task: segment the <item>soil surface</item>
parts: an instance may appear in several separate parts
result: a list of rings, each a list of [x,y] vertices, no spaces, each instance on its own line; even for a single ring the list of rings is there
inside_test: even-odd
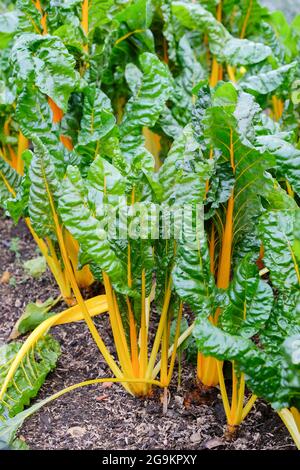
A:
[[[175,450],[191,449],[275,449],[290,450],[295,448],[291,438],[277,414],[265,402],[259,400],[239,430],[235,438],[230,440],[224,436],[225,417],[218,388],[210,391],[200,390],[195,381],[195,369],[193,365],[183,363],[182,386],[178,389],[176,372],[169,393],[168,412],[163,416],[160,390],[156,390],[151,398],[134,398],[129,395],[117,384],[100,385],[82,388],[65,395],[41,410],[26,421],[19,433],[32,449],[169,449]],[[23,261],[37,257],[36,246],[23,223],[16,226],[8,219],[0,214],[0,279],[5,271],[9,272],[9,282],[0,282],[0,342],[7,342],[12,328],[29,301],[44,300],[51,296],[56,297],[59,293],[48,270],[40,279],[29,278],[23,270]],[[38,396],[44,398],[69,385],[92,378],[112,376],[97,350],[85,325],[80,323],[54,327],[52,333],[61,344],[62,352],[57,368],[48,377]],[[105,341],[113,350],[106,314],[94,320]],[[61,311],[64,307],[62,304],[58,306]]]

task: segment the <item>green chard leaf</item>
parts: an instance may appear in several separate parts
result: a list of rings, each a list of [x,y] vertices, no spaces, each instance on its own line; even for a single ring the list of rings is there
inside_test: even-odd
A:
[[[246,39],[239,39],[232,36],[221,23],[217,21],[213,15],[199,4],[189,3],[182,1],[174,1],[172,4],[172,10],[180,22],[188,29],[199,29],[208,35],[210,50],[221,63],[226,62],[231,65],[247,65],[261,62],[271,56],[272,52],[270,48],[261,43],[257,43]]]
[[[25,334],[29,331],[33,331],[37,326],[47,319],[56,314],[49,310],[55,305],[57,301],[50,297],[44,302],[37,302],[33,303],[31,302],[27,304],[24,311],[16,323],[10,336],[10,339],[14,339],[21,334]]]
[[[67,107],[71,92],[77,87],[78,78],[75,69],[75,60],[58,37],[47,35],[41,36],[37,34],[25,33],[16,40],[13,47],[11,55],[11,60],[14,67],[14,72],[21,89],[25,83],[34,82],[41,92],[48,96],[66,113]]]
[[[19,174],[4,160],[0,157],[0,203],[2,207],[5,206],[6,201],[12,197],[18,190],[21,183],[21,178]]]
[[[84,100],[83,115],[81,121],[81,127],[78,136],[78,145],[86,145],[92,142],[96,142],[109,133],[113,128],[115,124],[115,117],[113,116],[110,102],[106,95],[99,89],[94,86],[87,88],[84,93],[85,97]]]
[[[0,404],[0,448],[14,447],[15,434],[20,424],[20,417],[27,411],[22,411],[24,407],[29,405],[31,399],[35,397],[43,384],[48,373],[55,368],[58,359],[60,355],[60,347],[57,341],[49,335],[38,341],[34,348],[28,354],[16,371],[13,380],[9,383],[8,387]],[[5,377],[11,362],[14,358],[22,346],[22,342],[12,342],[0,347],[0,387]],[[12,422],[17,422],[18,426],[12,426]]]
[[[93,210],[89,206],[87,195],[87,190],[77,168],[69,166],[67,170],[67,176],[62,185],[62,189],[59,201],[59,212],[65,226],[79,243],[82,251],[85,263],[92,263],[97,265],[110,276],[113,283],[120,289],[125,289],[125,280],[127,285],[127,276],[122,264],[111,247],[102,223],[93,215]]]
[[[263,71],[260,73],[250,76],[245,76],[239,83],[243,90],[247,92],[252,93],[256,95],[265,95],[273,92],[284,84],[287,86],[292,80],[293,73],[297,64],[296,62],[292,62],[292,63],[284,65],[276,69],[272,69],[267,71]]]
[[[29,212],[31,223],[37,234],[41,237],[49,236],[52,237],[56,234],[55,229],[54,211],[60,185],[57,177],[53,160],[43,143],[36,137],[34,138],[35,150],[31,162],[29,172],[30,180],[31,182],[29,196]]]
[[[143,77],[139,88],[136,88],[136,93],[128,102],[126,106],[124,116],[120,128],[121,135],[123,138],[129,133],[143,127],[153,127],[155,124],[164,108],[165,103],[169,97],[171,92],[172,81],[171,76],[166,66],[154,55],[150,53],[143,53],[139,59],[141,66]]]
[[[238,266],[228,291],[229,303],[223,311],[220,320],[221,327],[226,331],[233,334],[238,334],[243,337],[250,338],[260,331],[268,319],[270,315],[273,304],[273,292],[271,287],[264,281],[260,279],[257,266],[249,261],[247,256]]]
[[[187,126],[179,137],[175,140],[165,161],[159,173],[159,181],[164,189],[163,194],[163,200],[170,205],[182,206],[183,204],[196,203],[203,201],[205,192],[206,182],[209,177],[211,165],[207,162],[203,161],[200,147],[194,137],[191,126]]]
[[[294,208],[279,209],[275,208],[272,211],[272,208],[265,210],[259,221],[259,229],[264,248],[264,262],[266,266],[270,271],[271,280],[273,285],[278,288],[284,290],[299,286],[300,280],[299,274],[300,270],[299,264],[294,251],[295,230],[296,218],[300,210],[296,205]]]
[[[279,175],[287,179],[296,193],[300,195],[300,151],[290,143],[285,140],[278,134],[274,134],[272,135],[261,135],[256,137],[256,145],[262,149],[266,153],[270,153],[276,160],[276,169]]]
[[[38,391],[45,380],[47,375],[55,366],[60,353],[60,348],[58,342],[49,335],[38,341],[36,345],[28,355],[26,360],[20,365],[15,374],[13,380],[9,385],[0,405],[0,416],[5,418],[13,416],[22,411],[24,407],[28,405],[31,399],[35,397]],[[9,344],[1,346],[0,351],[0,363],[1,367],[0,384],[1,386],[11,361],[22,346],[22,342],[13,342]]]

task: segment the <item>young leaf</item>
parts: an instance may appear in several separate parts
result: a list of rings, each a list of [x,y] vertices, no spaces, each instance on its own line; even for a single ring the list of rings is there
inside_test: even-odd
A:
[[[31,276],[34,278],[39,278],[46,270],[46,261],[44,257],[43,256],[39,256],[39,257],[34,258],[23,263],[24,270]]]
[[[33,331],[37,326],[47,319],[55,314],[49,311],[56,302],[53,298],[49,298],[44,302],[28,303],[24,311],[21,316],[16,323],[13,329],[13,332],[10,336],[11,339],[14,339],[21,334],[25,334],[29,331]]]

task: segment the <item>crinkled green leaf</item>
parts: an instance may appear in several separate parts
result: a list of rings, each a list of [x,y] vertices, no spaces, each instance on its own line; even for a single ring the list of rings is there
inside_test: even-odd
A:
[[[274,286],[283,289],[289,289],[294,286],[298,286],[300,281],[299,272],[299,265],[293,247],[295,234],[294,231],[296,216],[300,209],[295,207],[290,209],[272,210],[265,210],[259,221],[259,229],[264,248],[264,262],[266,266],[270,271],[271,280]]]
[[[140,29],[144,29],[148,28],[151,24],[153,15],[152,4],[152,0],[133,0],[125,9],[116,15],[116,19],[121,22],[123,21],[126,22],[131,30]]]
[[[117,206],[120,202],[120,198],[126,194],[126,180],[122,176],[118,169],[108,162],[103,158],[98,156],[91,165],[87,177],[87,185],[89,202],[92,204],[94,212],[97,216],[97,210],[102,209],[101,204],[110,204],[109,207],[111,211],[111,206]]]
[[[86,145],[98,141],[112,130],[115,124],[115,118],[113,114],[110,102],[106,95],[99,89],[94,86],[86,88],[85,93],[83,115],[81,121],[81,127],[78,136],[78,145]]]
[[[200,63],[196,54],[196,52],[192,47],[186,34],[180,40],[178,44],[178,60],[182,70],[180,74],[175,77],[175,87],[171,98],[174,104],[172,111],[175,118],[182,126],[187,124],[190,120],[192,112],[193,100],[193,95],[192,91],[197,83],[198,83],[206,77],[206,73],[203,67]]]
[[[247,77],[240,82],[241,87],[246,91],[252,93],[256,95],[265,95],[273,92],[283,85],[287,78],[295,68],[297,64],[294,61],[293,63],[281,66],[277,69],[271,70],[253,75]]]
[[[221,23],[217,21],[213,15],[199,4],[189,3],[181,1],[174,1],[172,4],[172,10],[179,20],[186,28],[200,30],[208,34],[210,50],[220,62],[226,62],[232,65],[243,65],[254,64],[263,61],[273,53],[270,48],[261,43],[257,43],[244,39],[239,39],[232,36]]]
[[[31,0],[17,0],[16,4],[18,9],[20,13],[18,29],[22,32],[31,32],[35,33],[42,34],[41,20],[42,16],[41,12],[37,9],[35,3]]]
[[[30,164],[29,174],[31,183],[29,197],[29,212],[31,223],[35,231],[40,237],[51,236],[55,235],[55,223],[53,217],[53,213],[51,205],[52,200],[54,202],[59,190],[60,185],[56,173],[53,161],[44,144],[37,138],[34,139],[35,147],[35,151]]]
[[[4,160],[0,157],[0,204],[3,206],[8,199],[12,196],[11,190],[16,193],[19,187],[21,182],[21,178],[19,174]]]
[[[192,126],[187,126],[179,137],[175,140],[171,149],[159,173],[159,181],[163,188],[163,200],[170,205],[182,206],[183,204],[200,203],[204,198],[206,183],[210,173],[210,166],[208,162],[203,162],[200,147],[193,135]]]
[[[0,405],[0,449],[19,447],[15,440],[16,431],[22,423],[25,417],[29,416],[33,410],[40,408],[40,402],[27,410],[23,411],[24,407],[29,405],[31,399],[35,397],[43,384],[48,373],[55,368],[58,359],[60,355],[60,348],[59,344],[55,339],[48,335],[38,341],[34,348],[30,351],[15,372],[14,377],[9,384]],[[12,342],[8,344],[0,347],[0,386],[1,386],[11,363],[17,353],[22,346],[22,342]]]
[[[215,303],[215,298],[216,290],[213,276],[210,271],[210,261],[206,238],[203,227],[199,227],[195,232],[196,236],[196,240],[192,243],[187,243],[187,240],[178,242],[176,262],[172,275],[175,289],[180,298],[184,301],[197,313],[203,315],[213,313],[213,306]],[[189,233],[186,229],[185,236],[188,237]],[[191,241],[193,237],[191,233]]]
[[[257,217],[261,214],[262,210],[259,194],[264,194],[269,184],[265,171],[275,165],[275,158],[268,152],[261,151],[252,144],[250,140],[255,139],[254,123],[259,115],[260,109],[250,94],[239,93],[236,103],[233,102],[235,89],[230,83],[220,85],[215,94],[212,106],[208,108],[203,119],[205,125],[203,131],[208,145],[209,139],[214,149],[218,149],[220,153],[218,164],[225,163],[233,166],[234,183],[233,190],[234,205],[233,214],[233,230],[235,249],[241,256],[250,251],[255,256],[253,249],[257,250],[258,245],[253,234],[257,235]],[[222,221],[223,214],[221,210],[220,216]],[[215,221],[220,224],[220,217]]]
[[[13,416],[22,411],[24,407],[28,405],[31,399],[35,397],[42,384],[43,384],[47,375],[55,366],[60,353],[60,348],[58,342],[49,335],[38,341],[35,347],[31,350],[18,368],[4,395],[3,399],[0,404],[0,416],[5,418]],[[11,361],[22,346],[22,342],[12,342],[8,344],[0,347],[0,386],[3,383]]]
[[[59,212],[66,227],[78,242],[84,255],[85,262],[98,264],[111,278],[112,282],[123,287],[125,279],[127,283],[127,276],[124,271],[124,268],[111,247],[107,238],[107,235],[101,224],[94,216],[91,208],[89,207],[87,199],[87,191],[84,186],[84,183],[78,170],[74,167],[69,167],[67,173],[67,178],[63,181],[62,190],[59,200]]]
[[[276,158],[277,170],[279,174],[287,179],[296,193],[300,195],[300,150],[299,150],[280,136],[281,135],[262,135],[257,137],[257,144],[266,152],[268,152]]]
[[[221,327],[226,331],[232,334],[238,334],[244,337],[250,338],[260,331],[268,319],[270,315],[273,304],[273,293],[271,287],[264,281],[260,279],[256,265],[250,262],[247,256],[237,267],[234,278],[230,285],[228,293],[229,299],[229,303],[222,313],[220,320]]]
[[[40,91],[48,96],[65,112],[67,111],[67,105],[71,92],[76,88],[78,79],[75,70],[75,60],[58,37],[46,35],[42,36],[35,34],[22,34],[15,42],[12,51],[11,58],[19,84],[22,86],[24,82],[33,81]]]
[[[132,131],[144,127],[153,127],[164,108],[165,103],[170,95],[172,83],[170,74],[165,64],[160,61],[156,56],[150,53],[143,53],[140,57],[140,61],[143,77],[140,87],[136,90],[136,94],[129,100],[125,108],[125,113],[120,128],[121,135],[125,136]]]
[[[24,87],[22,91],[18,97],[16,109],[16,117],[23,134],[30,139],[33,135],[42,137],[50,132],[52,128],[52,118],[50,108],[46,97],[33,84],[29,84]]]

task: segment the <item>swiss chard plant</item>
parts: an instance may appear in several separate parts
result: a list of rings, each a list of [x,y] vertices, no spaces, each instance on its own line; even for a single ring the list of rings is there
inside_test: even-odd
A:
[[[201,88],[193,119],[194,132],[208,158],[214,162],[213,179],[208,183],[206,199],[207,238],[193,256],[183,243],[181,247],[182,255],[176,263],[174,284],[179,294],[197,313],[196,327],[194,333],[199,349],[204,355],[216,358],[213,366],[209,358],[197,366],[203,368],[201,374],[210,385],[219,381],[228,424],[231,429],[240,424],[251,408],[257,396],[266,396],[262,389],[269,390],[271,386],[263,374],[269,374],[269,380],[278,388],[280,380],[276,385],[272,370],[267,371],[268,354],[273,353],[276,343],[279,356],[274,360],[280,371],[286,345],[295,340],[294,347],[298,347],[297,337],[298,331],[297,307],[299,290],[299,268],[294,246],[296,239],[296,222],[299,216],[299,207],[293,198],[286,193],[275,178],[285,175],[294,193],[299,194],[297,160],[299,152],[278,132],[278,128],[264,115],[252,96],[230,84],[220,83],[212,92],[207,85]],[[231,404],[226,390],[222,364],[225,359],[232,362],[232,387]],[[254,366],[245,349],[239,350],[239,340],[241,345],[248,345],[258,361],[251,372],[253,377],[262,387],[261,392],[252,383],[246,364]],[[289,401],[277,403],[270,400],[282,415],[284,409],[290,407],[297,408],[297,379],[295,379],[295,397]],[[286,314],[290,321],[284,336],[276,330]],[[254,391],[254,395],[244,405],[245,373],[248,386]],[[269,337],[274,333],[277,337],[273,344]],[[287,304],[284,313],[282,311],[286,298]],[[268,274],[269,282],[261,277]],[[256,342],[259,334],[262,344]],[[274,396],[282,392],[277,388]],[[237,358],[242,358],[243,367]],[[215,153],[211,159],[211,148]],[[261,262],[264,267],[259,271]],[[290,394],[287,387],[285,393]]]

